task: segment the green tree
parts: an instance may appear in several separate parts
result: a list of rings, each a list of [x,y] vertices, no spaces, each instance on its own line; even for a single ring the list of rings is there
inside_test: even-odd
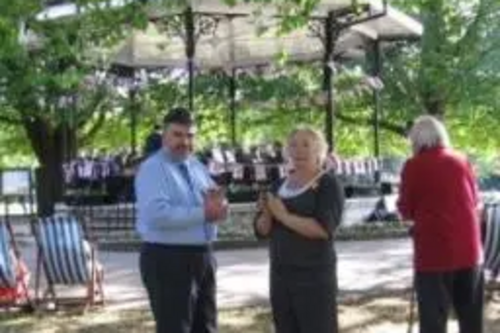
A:
[[[38,0],[13,1],[0,0],[0,71],[1,111],[0,120],[23,129],[40,166],[37,179],[40,209],[40,214],[50,214],[53,208],[52,204],[61,196],[62,173],[61,166],[64,159],[69,158],[75,154],[76,143],[87,140],[106,119],[106,114],[112,107],[107,86],[97,81],[92,82],[92,76],[97,70],[106,65],[102,58],[96,56],[103,50],[108,49],[123,38],[124,34],[135,26],[143,23],[142,4],[133,3],[121,8],[111,9],[102,5],[104,1],[90,0],[76,0],[77,7],[81,15],[51,20],[44,19],[37,16],[44,8]]]
[[[54,173],[64,156],[62,152],[74,152],[75,145],[107,149],[121,145],[129,139],[130,110],[137,107],[113,96],[104,85],[81,84],[97,68],[105,68],[107,58],[96,57],[116,43],[134,27],[143,26],[145,22],[140,1],[118,10],[101,8],[75,18],[46,22],[37,21],[33,17],[42,9],[38,0],[18,2],[0,0],[0,95],[0,120],[23,129],[42,169]],[[500,66],[497,60],[500,56],[500,17],[498,0],[394,0],[389,2],[422,20],[425,33],[421,41],[385,48],[383,106],[384,152],[399,152],[403,150],[401,137],[408,121],[423,113],[445,116],[454,138],[461,145],[474,143],[477,149],[496,149],[500,140],[491,135],[500,124],[499,109]],[[282,138],[290,127],[300,122],[310,122],[322,129],[323,107],[316,97],[321,90],[321,63],[302,66],[289,65],[283,68],[282,75],[250,75],[239,77],[238,84],[241,96],[238,101],[238,132],[240,141],[253,142],[266,138]],[[336,77],[337,117],[339,121],[336,131],[340,152],[348,154],[366,154],[371,150],[372,102],[369,91],[352,95],[350,91],[358,84],[359,76],[348,72]],[[229,140],[227,76],[208,73],[196,79],[196,110],[201,118],[200,132],[203,144]],[[139,93],[137,111],[140,115],[139,137],[143,137],[169,106],[185,104],[185,86],[176,81],[165,84],[157,84]],[[292,29],[303,24],[317,0],[295,1],[279,1],[284,14],[283,29]],[[36,35],[42,36],[37,48],[28,48],[19,40],[20,22],[24,22]],[[61,96],[80,96],[73,104],[60,103]],[[103,0],[78,1],[82,9]],[[162,6],[185,5],[185,1],[163,1]],[[6,135],[8,142],[15,140],[16,135]],[[67,142],[72,147],[62,147]],[[123,111],[116,110],[117,104]]]
[[[405,115],[407,120],[424,112],[442,117],[464,116],[468,121],[467,113],[480,109],[483,116],[493,115],[498,109],[499,104],[497,97],[500,85],[500,67],[497,60],[500,55],[500,2],[496,0],[422,0],[418,1],[408,0],[399,0],[394,3],[420,18],[424,26],[424,32],[420,43],[400,50],[388,52],[384,76],[387,86],[388,106],[400,116]]]
[[[493,135],[496,127],[500,126],[500,103],[497,97],[500,90],[500,68],[498,61],[500,54],[500,2],[496,0],[394,0],[389,3],[418,18],[423,24],[424,32],[420,41],[401,42],[391,45],[384,43],[383,79],[385,87],[382,93],[384,114],[382,121],[383,136],[392,135],[385,150],[395,143],[393,134],[400,136],[404,134],[409,122],[418,116],[424,114],[432,114],[444,119],[450,129],[454,142],[471,152],[490,152],[496,149],[500,143],[500,139]],[[365,109],[358,107],[349,112],[340,112],[337,117],[342,121],[363,126],[372,125],[371,113],[365,111],[369,104],[365,104]]]

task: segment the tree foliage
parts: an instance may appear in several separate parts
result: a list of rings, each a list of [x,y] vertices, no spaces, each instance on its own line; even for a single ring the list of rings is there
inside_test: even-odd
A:
[[[36,136],[35,131],[41,131],[43,127],[48,137],[55,135],[66,126],[72,130],[86,128],[90,131],[78,133],[83,141],[94,129],[86,125],[93,119],[95,113],[103,114],[110,107],[107,103],[110,95],[105,86],[89,82],[90,77],[99,67],[104,65],[96,55],[101,49],[108,48],[121,40],[136,22],[132,18],[137,18],[135,6],[131,5],[119,10],[110,10],[95,5],[103,1],[89,0],[81,0],[77,3],[82,12],[91,10],[91,14],[57,20],[44,20],[36,17],[43,9],[39,1],[31,0],[20,2],[2,0],[0,19],[0,36],[2,36],[2,46],[0,50],[0,71],[3,111],[0,119],[8,123],[24,126],[39,161],[43,163],[43,152],[45,147],[38,147],[44,139]],[[28,42],[29,37],[36,36],[36,41]],[[22,36],[29,30],[29,36]]]
[[[122,39],[128,31],[142,22],[139,13],[142,5],[134,2],[121,8],[113,9],[97,0],[79,0],[75,2],[79,15],[54,19],[48,19],[40,14],[44,9],[41,1],[35,0],[14,1],[0,0],[0,73],[0,120],[12,126],[16,125],[23,130],[40,166],[38,181],[40,194],[48,204],[46,213],[50,213],[54,199],[59,197],[61,193],[62,176],[61,167],[63,160],[74,155],[77,141],[83,141],[93,134],[104,120],[106,112],[112,107],[110,103],[110,94],[105,85],[95,82],[88,82],[99,67],[103,66],[102,59],[98,55],[100,51],[110,47]]]
[[[420,18],[424,26],[424,33],[420,43],[388,51],[386,55],[384,78],[386,84],[385,107],[392,113],[388,116],[403,122],[423,113],[428,113],[443,117],[448,122],[454,137],[460,145],[476,151],[496,148],[499,142],[492,135],[492,129],[500,125],[498,114],[500,105],[497,97],[500,90],[500,67],[497,62],[500,55],[500,3],[496,0],[478,0],[474,1],[460,0],[400,0],[395,3]]]
[[[6,140],[29,140],[40,162],[44,164],[41,152],[50,144],[39,145],[40,137],[53,138],[58,143],[71,127],[79,146],[85,149],[115,149],[129,145],[131,112],[136,112],[139,120],[139,143],[170,106],[187,104],[185,80],[156,84],[139,92],[137,104],[131,105],[127,99],[114,96],[103,86],[82,84],[87,76],[97,68],[106,68],[106,55],[98,51],[108,50],[134,28],[145,24],[140,1],[118,10],[96,9],[89,15],[53,22],[39,22],[33,19],[42,6],[38,0],[13,1],[0,0],[0,91],[3,97],[0,101],[0,119],[7,123],[9,133],[16,131],[10,125],[20,124],[26,134],[8,134]],[[384,153],[401,153],[406,149],[402,134],[408,121],[423,113],[430,113],[445,117],[455,142],[473,152],[495,150],[500,141],[492,134],[500,124],[498,94],[500,90],[500,5],[497,0],[391,0],[391,4],[420,19],[425,27],[421,42],[384,43],[382,143]],[[258,70],[238,75],[237,130],[239,141],[249,143],[284,137],[289,128],[301,122],[309,122],[323,129],[323,107],[316,98],[321,91],[321,64],[288,65],[269,73]],[[360,76],[356,68],[368,66],[362,62],[353,62],[335,78],[336,115],[339,120],[335,129],[339,151],[346,154],[369,154],[372,150],[373,99],[369,90],[352,93],[359,86]],[[200,73],[196,80],[196,111],[200,121],[200,140],[202,145],[229,140],[229,111],[228,76],[221,73]],[[282,22],[283,32],[304,24],[318,0],[290,0],[286,1],[252,0],[264,4],[277,3],[285,17]],[[42,36],[43,48],[28,49],[19,40],[20,22],[24,22],[36,34]],[[77,104],[59,104],[60,96],[79,96]],[[184,6],[186,1],[159,1],[161,6]],[[82,7],[94,5],[102,0],[83,0],[78,2]],[[45,136],[35,135],[43,127]]]

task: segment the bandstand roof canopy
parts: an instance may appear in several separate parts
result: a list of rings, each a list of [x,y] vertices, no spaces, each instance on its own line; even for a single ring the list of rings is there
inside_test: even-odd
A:
[[[322,0],[313,11],[308,25],[290,32],[280,33],[280,13],[275,6],[240,2],[231,7],[222,0],[189,0],[195,20],[211,21],[209,30],[198,33],[194,59],[195,67],[200,69],[237,68],[268,64],[281,56],[285,56],[287,60],[302,62],[321,60],[324,56],[324,45],[321,37],[324,33],[324,23],[329,12],[342,12],[352,7],[352,0]],[[148,8],[151,22],[145,31],[132,31],[130,36],[112,50],[112,64],[135,68],[155,68],[168,67],[181,68],[186,65],[186,46],[184,26],[180,15],[187,7],[169,7],[157,5],[151,0]],[[353,58],[362,56],[370,40],[391,40],[417,38],[422,34],[422,27],[420,23],[407,15],[389,6],[385,8],[379,0],[357,0],[358,4],[366,9],[366,16],[372,18],[343,29],[335,45],[335,56],[342,58]],[[55,19],[74,15],[78,12],[75,4],[63,4],[48,8],[38,15],[40,19]],[[118,6],[126,4],[125,0],[112,0],[107,6]],[[349,19],[347,15],[341,19]]]

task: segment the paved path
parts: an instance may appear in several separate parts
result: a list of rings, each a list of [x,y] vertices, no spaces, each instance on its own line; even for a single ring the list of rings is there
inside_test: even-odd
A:
[[[411,280],[411,252],[409,240],[378,240],[374,241],[340,242],[337,244],[339,285],[341,292],[341,296],[345,295],[376,292],[382,290],[398,290],[410,286]],[[218,261],[218,302],[220,307],[235,307],[253,304],[260,304],[268,302],[268,259],[266,249],[247,249],[243,250],[219,251],[216,254]],[[134,252],[99,252],[99,258],[105,268],[105,289],[110,308],[117,309],[146,306],[147,302],[141,282],[138,270],[138,254]],[[34,273],[34,245],[24,245],[21,252]]]

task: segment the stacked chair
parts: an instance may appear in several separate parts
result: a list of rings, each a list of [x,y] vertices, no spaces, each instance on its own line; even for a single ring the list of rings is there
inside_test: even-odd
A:
[[[484,250],[484,268],[487,274],[487,288],[488,290],[487,297],[491,299],[498,290],[500,290],[500,283],[498,279],[500,276],[500,203],[486,203],[483,211],[482,230]]]

